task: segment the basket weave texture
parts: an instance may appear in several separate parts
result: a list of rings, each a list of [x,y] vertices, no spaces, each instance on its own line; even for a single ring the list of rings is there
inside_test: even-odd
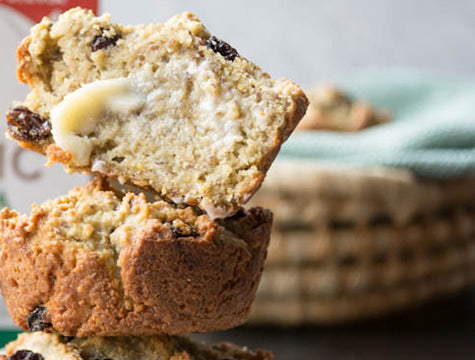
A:
[[[253,203],[269,208],[275,213],[274,226],[266,266],[250,319],[250,323],[269,324],[335,323],[376,316],[417,305],[430,299],[454,293],[475,284],[475,177],[442,182],[417,179],[404,170],[320,168],[303,162],[280,163],[274,166],[260,191],[255,196]]]

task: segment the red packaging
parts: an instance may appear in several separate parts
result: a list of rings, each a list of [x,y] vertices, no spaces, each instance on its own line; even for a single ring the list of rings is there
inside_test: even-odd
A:
[[[35,23],[40,21],[44,15],[54,19],[59,13],[60,13],[73,7],[79,6],[91,9],[96,13],[98,6],[98,0],[25,0],[0,0],[0,6],[4,6],[9,7],[24,15],[25,16]]]
[[[32,203],[40,203],[44,201],[67,193],[70,189],[87,181],[87,177],[83,175],[67,175],[59,165],[49,168],[44,167],[45,157],[19,147],[14,141],[8,140],[3,135],[6,131],[6,122],[3,114],[17,101],[22,101],[25,97],[29,90],[28,85],[20,84],[16,77],[17,60],[16,55],[16,49],[20,41],[29,34],[31,25],[40,21],[45,15],[54,20],[62,12],[70,8],[78,6],[91,9],[97,13],[99,0],[79,0],[75,1],[61,0],[0,0],[0,65],[0,106],[0,208],[7,206],[20,212],[29,212]],[[0,339],[4,332],[14,327],[0,298]]]

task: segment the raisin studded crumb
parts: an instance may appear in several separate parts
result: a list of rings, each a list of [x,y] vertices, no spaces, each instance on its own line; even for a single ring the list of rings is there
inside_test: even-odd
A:
[[[78,162],[71,150],[63,146],[53,137],[41,144],[21,140],[19,145],[46,154],[49,163],[58,162],[63,164],[68,172],[90,171],[137,186],[154,190],[162,197],[172,201],[198,207],[213,219],[231,217],[257,190],[281,145],[288,137],[304,114],[307,104],[306,96],[298,86],[286,79],[273,80],[269,75],[240,55],[233,47],[209,33],[201,21],[190,13],[179,14],[165,23],[142,26],[125,26],[111,22],[107,15],[97,17],[91,12],[77,8],[64,12],[55,23],[46,18],[32,29],[30,36],[23,41],[19,49],[19,78],[31,86],[33,92],[22,105],[47,119],[58,104],[85,84],[121,78],[128,84],[129,90],[144,100],[140,108],[125,112],[108,111],[110,106],[104,103],[104,113],[87,132],[69,131],[70,135],[78,136],[91,152]]]

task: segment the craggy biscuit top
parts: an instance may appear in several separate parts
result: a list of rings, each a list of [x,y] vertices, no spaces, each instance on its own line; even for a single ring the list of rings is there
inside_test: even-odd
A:
[[[307,100],[300,88],[287,79],[273,80],[258,67],[241,56],[228,44],[209,34],[202,23],[191,12],[177,15],[163,24],[153,25],[123,26],[110,22],[108,14],[97,18],[91,12],[77,8],[62,14],[55,23],[46,18],[32,28],[30,36],[23,40],[18,51],[19,62],[18,75],[20,80],[29,84],[32,89],[25,102],[8,112],[9,135],[23,146],[47,154],[49,160],[62,162],[69,171],[96,171],[139,186],[148,186],[175,202],[198,206],[214,218],[231,216],[259,187],[282,142],[286,140],[305,112]]]
[[[123,192],[115,189],[102,178],[96,178],[85,186],[75,188],[66,196],[37,205],[32,205],[31,215],[21,215],[5,207],[0,213],[1,227],[21,226],[24,233],[29,234],[30,244],[42,244],[45,240],[44,233],[48,234],[47,241],[68,242],[73,246],[79,248],[88,248],[112,258],[117,259],[122,249],[137,236],[147,228],[153,228],[163,236],[177,239],[185,237],[194,237],[209,241],[215,236],[219,235],[222,240],[246,246],[245,242],[214,221],[210,220],[206,214],[200,214],[191,207],[180,208],[162,200],[148,201],[144,193]],[[5,243],[0,242],[0,247]]]
[[[119,191],[99,177],[87,185],[72,190],[68,195],[32,207],[31,215],[21,215],[6,208],[0,212],[0,285],[7,310],[15,323],[23,329],[33,331],[53,331],[70,336],[116,336],[168,334],[176,335],[224,330],[242,324],[247,318],[261,275],[269,239],[272,217],[270,212],[260,208],[239,211],[231,218],[213,220],[196,208],[176,205],[157,199],[154,193]]]

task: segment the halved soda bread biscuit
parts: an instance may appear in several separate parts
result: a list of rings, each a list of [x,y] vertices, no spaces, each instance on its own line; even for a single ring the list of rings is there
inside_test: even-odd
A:
[[[182,13],[159,25],[122,26],[111,22],[108,15],[95,17],[92,12],[76,8],[61,15],[56,23],[44,18],[20,44],[18,52],[19,63],[18,74],[20,80],[29,84],[32,90],[25,101],[7,112],[8,134],[22,146],[46,154],[50,162],[62,162],[68,171],[93,171],[142,187],[149,187],[175,202],[198,206],[214,218],[223,218],[234,214],[259,187],[268,169],[280,148],[305,113],[308,101],[301,89],[287,79],[273,80],[258,67],[239,55],[235,49],[210,34],[199,20],[191,13]]]
[[[0,285],[7,309],[17,325],[24,329],[56,331],[64,335],[78,336],[99,335],[107,336],[126,335],[178,334],[216,331],[237,326],[245,321],[256,292],[266,254],[272,218],[271,212],[258,208],[241,210],[231,218],[215,221],[191,207],[179,207],[160,200],[148,202],[144,194],[122,193],[112,188],[101,179],[95,179],[86,186],[77,188],[68,195],[32,208],[31,215],[21,215],[6,208],[0,212]]]
[[[68,337],[40,332],[20,334],[16,340],[6,345],[6,351],[4,355],[0,355],[0,359],[5,360],[123,360],[227,360],[231,359],[238,360],[270,360],[274,357],[270,352],[261,350],[253,351],[228,343],[212,345],[206,345],[194,342],[187,338],[175,336],[163,335],[148,337],[90,337],[82,338]]]

